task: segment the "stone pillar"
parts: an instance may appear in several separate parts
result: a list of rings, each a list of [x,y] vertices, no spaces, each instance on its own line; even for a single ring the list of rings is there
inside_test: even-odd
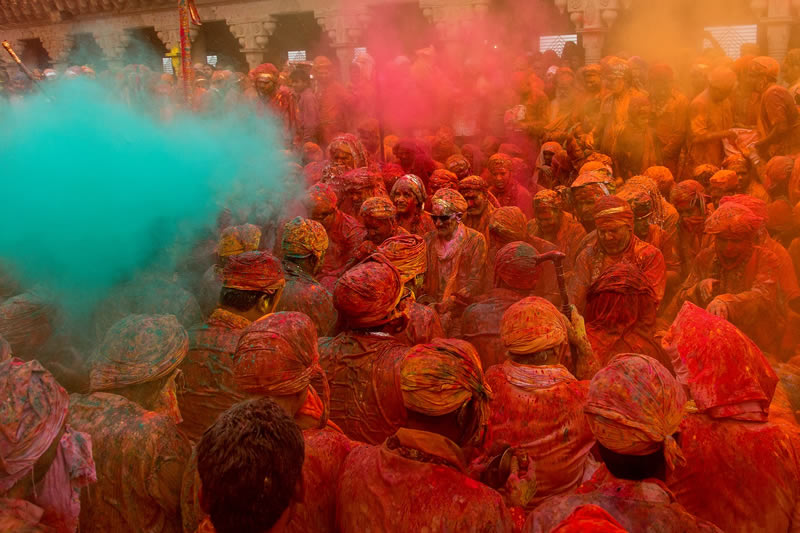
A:
[[[73,47],[74,39],[66,25],[45,26],[39,34],[40,39],[44,48],[52,60],[54,69],[61,72],[70,66],[67,63],[67,57]]]
[[[791,27],[795,19],[791,8],[800,8],[800,3],[796,0],[751,0],[750,6],[759,18],[759,22],[765,27],[767,39],[767,54],[782,63],[787,53],[790,39]]]
[[[224,19],[233,36],[237,38],[241,50],[244,55],[250,69],[254,68],[264,62],[266,49],[270,37],[274,31],[276,23],[264,6],[255,3],[251,4],[232,4],[216,6],[213,10],[213,15],[215,20]],[[281,65],[276,65],[279,69]]]
[[[121,26],[112,26],[110,29],[107,24],[100,29],[92,32],[98,45],[103,51],[108,65],[111,70],[117,70],[124,67],[122,55],[130,39],[130,34]]]
[[[348,82],[350,73],[350,66],[354,57],[354,48],[362,44],[363,31],[369,19],[368,13],[363,9],[346,10],[347,9],[333,9],[315,11],[315,17],[322,28],[327,34],[339,60],[342,82]]]
[[[571,20],[575,25],[577,31],[582,37],[586,64],[597,63],[603,56],[603,47],[606,34],[618,17],[618,12],[630,5],[630,0],[568,0],[555,0],[555,4],[562,13],[567,9]]]

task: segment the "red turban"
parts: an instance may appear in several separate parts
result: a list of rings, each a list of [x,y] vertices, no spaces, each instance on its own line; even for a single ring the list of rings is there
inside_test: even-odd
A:
[[[764,180],[764,185],[769,192],[778,186],[788,181],[792,173],[794,167],[795,161],[794,157],[784,156],[775,156],[770,159],[766,166]]]
[[[754,421],[767,421],[770,405],[779,379],[770,364],[757,345],[727,320],[714,316],[689,302],[685,302],[670,329],[665,339],[676,347],[681,360],[688,371],[688,385],[693,399],[698,409],[715,418],[731,418]]]
[[[308,200],[311,206],[327,207],[330,209],[335,209],[337,205],[338,201],[336,194],[331,186],[326,184],[318,183],[309,188],[308,193]]]
[[[626,530],[606,511],[602,507],[591,504],[586,504],[578,507],[563,521],[552,530],[552,533],[626,533]]]
[[[490,157],[487,166],[490,173],[494,173],[498,170],[503,169],[511,171],[513,166],[513,159],[508,155],[500,153],[496,153]]]
[[[610,194],[609,190],[611,183],[608,175],[602,172],[594,171],[581,173],[573,182],[570,187],[574,189],[590,185],[595,185],[601,188],[606,195]]]
[[[268,292],[282,288],[285,283],[284,274],[279,260],[267,252],[258,252],[254,251],[231,257],[223,269],[223,287],[247,291]]]
[[[593,433],[597,441],[606,448],[619,454],[641,456],[657,452],[662,446],[667,465],[672,469],[686,461],[672,435],[677,431],[684,415],[685,394],[681,386],[664,366],[651,357],[635,354],[619,354],[592,378],[584,410]]]
[[[451,171],[444,169],[436,169],[431,175],[429,179],[429,185],[431,189],[437,189],[448,188],[457,189],[459,181],[457,176]]]
[[[52,375],[37,361],[24,362],[16,358],[0,363],[0,410],[0,494],[4,494],[25,476],[30,474],[36,461],[47,451],[60,431],[65,421],[69,405],[69,396]]]
[[[342,190],[349,191],[357,191],[371,189],[377,194],[381,190],[385,193],[382,178],[378,173],[372,171],[365,167],[362,168],[356,168],[347,172],[338,179],[341,183]]]
[[[524,240],[526,235],[526,217],[519,207],[513,206],[504,206],[493,211],[489,218],[488,225],[490,233],[498,239],[501,243],[505,243]]]
[[[336,282],[333,293],[334,305],[351,327],[360,328],[379,326],[393,320],[392,312],[396,307],[403,293],[403,285],[400,274],[390,261],[380,254],[375,254],[366,261],[359,264],[344,273]]]
[[[538,256],[536,249],[528,243],[517,241],[503,246],[497,253],[495,260],[494,283],[497,287],[500,280],[513,289],[524,290],[533,290],[537,284],[540,274],[536,260]]]
[[[726,238],[735,239],[754,239],[762,224],[762,220],[748,208],[736,203],[726,203],[721,205],[707,220],[705,226],[706,233],[715,234],[719,234]]]
[[[633,212],[628,202],[621,198],[616,196],[604,196],[596,202],[594,210],[594,220],[598,229],[609,224],[616,225],[621,221],[632,228],[634,220]]]
[[[188,350],[188,335],[174,315],[129,315],[116,323],[107,331],[103,341],[91,358],[90,388],[93,392],[118,389],[127,386],[155,381],[170,374],[182,361]]]
[[[431,202],[434,210],[440,211],[438,214],[445,215],[460,214],[466,212],[468,206],[466,201],[460,193],[452,189],[439,189],[433,196]]]
[[[488,185],[484,179],[478,176],[468,176],[459,182],[458,186],[458,190],[462,193],[467,190],[476,190],[484,192],[488,191]]]
[[[670,202],[678,209],[685,209],[696,205],[700,207],[702,212],[705,213],[706,199],[704,192],[704,187],[698,182],[694,180],[686,180],[677,184],[670,193]]]
[[[264,63],[259,65],[253,69],[249,72],[249,78],[254,82],[258,78],[262,76],[267,76],[271,77],[277,82],[279,71],[273,64],[269,63]]]
[[[360,216],[363,217],[367,216],[378,219],[390,219],[396,217],[396,207],[388,197],[370,197],[363,202],[360,209]]]
[[[731,192],[735,191],[738,185],[738,176],[734,170],[719,170],[710,177],[709,182],[710,188],[723,191],[724,192]]]
[[[754,215],[760,219],[762,224],[766,224],[768,217],[767,203],[762,200],[749,195],[741,194],[734,195],[723,197],[720,201],[720,205],[734,203],[740,205],[749,209]]]
[[[391,237],[385,240],[378,248],[379,253],[383,254],[398,270],[403,284],[413,279],[418,275],[425,273],[427,270],[427,258],[425,242],[423,238],[417,235],[408,234]]]
[[[238,388],[249,394],[257,396],[285,396],[299,393],[309,389],[312,377],[318,375],[322,377],[324,404],[324,413],[320,422],[321,427],[326,424],[329,399],[327,380],[319,362],[316,327],[307,315],[297,312],[281,312],[268,315],[254,322],[243,331],[239,339],[234,358],[233,378]]]
[[[55,307],[38,295],[32,292],[27,292],[8,299],[0,304],[0,334],[8,341],[14,354],[19,357],[26,360],[37,358],[39,349],[49,340],[53,332],[53,323],[55,316]]]

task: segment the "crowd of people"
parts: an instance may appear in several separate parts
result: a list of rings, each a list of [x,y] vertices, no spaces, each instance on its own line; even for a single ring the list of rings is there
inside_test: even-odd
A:
[[[59,330],[56,305],[8,270],[0,279],[0,531],[203,533],[328,532],[696,532],[787,532],[800,530],[800,120],[795,84],[800,76],[800,50],[790,51],[784,64],[746,50],[734,62],[712,47],[679,75],[667,64],[614,55],[580,68],[552,53],[514,60],[501,75],[466,62],[459,84],[443,74],[432,48],[392,61],[379,88],[370,56],[357,56],[345,87],[327,57],[281,69],[266,63],[245,74],[196,65],[191,112],[220,113],[236,104],[276,122],[300,193],[265,222],[235,209],[221,211],[213,232],[199,240],[174,272],[145,272],[119,284],[95,310],[91,334]],[[176,99],[175,80],[131,65],[116,76],[129,102],[145,93],[159,105]],[[22,102],[33,87],[12,76],[11,95]],[[69,76],[93,76],[86,67],[70,69]]]

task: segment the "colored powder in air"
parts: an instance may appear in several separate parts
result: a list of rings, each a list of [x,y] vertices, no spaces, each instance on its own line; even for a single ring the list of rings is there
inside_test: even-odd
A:
[[[0,257],[26,285],[37,284],[52,292],[69,315],[85,317],[113,286],[145,268],[169,271],[195,238],[214,225],[218,213],[224,206],[236,213],[258,213],[264,220],[284,203],[293,185],[286,182],[286,163],[270,121],[251,112],[233,113],[215,117],[179,116],[169,123],[159,120],[156,102],[135,109],[118,100],[114,90],[80,78],[47,85],[47,94],[30,97],[20,104],[2,105],[0,119],[5,126],[0,133],[0,168],[2,172],[3,207],[0,211]]]

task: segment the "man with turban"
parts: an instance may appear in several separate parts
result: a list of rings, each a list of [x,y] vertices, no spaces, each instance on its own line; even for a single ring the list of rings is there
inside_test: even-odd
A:
[[[338,174],[342,175],[354,169],[366,167],[370,164],[367,153],[360,140],[355,136],[351,134],[340,134],[331,140],[327,147],[328,159],[329,164],[339,169]]]
[[[583,92],[582,99],[580,106],[580,125],[583,132],[588,133],[593,131],[599,125],[601,110],[601,104],[605,94],[603,90],[603,73],[601,65],[594,63],[581,68],[578,72],[581,79]]]
[[[316,221],[299,217],[296,217],[284,226],[281,248],[283,257],[282,266],[286,280],[286,283],[275,311],[297,311],[307,314],[314,323],[320,335],[325,336],[333,333],[337,319],[337,314],[333,304],[331,293],[317,281],[316,277],[321,269],[329,242],[324,227]]]
[[[597,201],[602,197],[607,196],[613,192],[613,178],[601,172],[595,171],[583,173],[571,184],[570,188],[576,217],[588,234],[595,229],[594,216],[594,208]]]
[[[344,272],[347,263],[366,237],[366,231],[361,223],[337,208],[337,197],[330,185],[316,184],[309,189],[306,200],[310,218],[319,223],[325,228],[329,243],[318,277],[321,283],[330,290],[338,277]]]
[[[489,438],[482,448],[488,450],[497,445],[508,445],[526,454],[535,467],[538,490],[530,506],[535,506],[550,497],[568,492],[577,487],[583,477],[585,465],[594,441],[583,411],[588,389],[588,381],[578,381],[563,364],[570,358],[570,339],[575,339],[578,328],[573,328],[566,317],[547,300],[533,296],[521,300],[509,307],[503,316],[500,331],[504,348],[508,352],[505,361],[487,369],[486,378],[494,394],[490,403]],[[576,312],[573,317],[580,320]],[[584,336],[581,341],[587,344]]]
[[[472,229],[482,234],[488,240],[488,225],[491,214],[496,209],[490,200],[489,186],[484,179],[478,176],[470,176],[460,181],[458,187],[459,192],[467,202],[468,207],[462,219],[463,224],[468,228]]]
[[[651,115],[651,105],[648,97],[643,94],[638,94],[631,97],[628,106],[628,117],[618,136],[610,154],[614,162],[617,176],[625,180],[633,176],[642,174],[648,167],[661,164],[661,158],[656,150],[655,135],[650,123]]]
[[[732,170],[736,172],[738,178],[737,193],[749,195],[768,203],[771,199],[763,185],[759,182],[753,179],[753,174],[752,165],[749,159],[739,154],[732,154],[725,158],[722,164],[722,168],[726,170]]]
[[[421,179],[415,175],[407,174],[398,179],[391,188],[390,197],[397,211],[397,224],[411,234],[422,235],[435,230],[432,219],[428,213],[424,211],[425,202],[427,197],[425,187]]]
[[[361,206],[368,198],[381,196],[388,198],[382,178],[380,174],[367,168],[357,168],[346,173],[332,182],[344,197],[340,202],[339,209],[348,214],[356,218],[360,219]]]
[[[641,91],[631,86],[631,74],[628,62],[617,57],[611,57],[605,66],[605,74],[607,90],[602,99],[600,106],[600,115],[598,124],[594,132],[594,136],[598,141],[597,145],[602,153],[611,154],[619,136],[629,119],[629,107],[632,97],[644,95]]]
[[[459,181],[458,177],[451,171],[444,169],[438,169],[433,171],[428,181],[428,190],[431,196],[441,189],[446,188],[457,190]]]
[[[328,422],[329,393],[327,380],[319,364],[316,327],[305,314],[296,312],[278,312],[254,322],[242,332],[234,357],[233,378],[237,389],[250,398],[270,397],[293,419],[302,431],[305,444],[305,460],[303,464],[304,493],[315,496],[291,502],[292,531],[335,532],[335,491],[330,489],[337,483],[342,463],[354,445],[336,426]],[[184,489],[182,503],[184,530],[196,530],[197,524],[203,520],[199,495],[201,489],[197,472],[197,464],[195,456],[184,474]],[[321,384],[321,398],[311,381]]]
[[[74,394],[70,400],[68,423],[77,430],[86,432],[91,436],[98,481],[91,491],[83,491],[81,510],[81,531],[98,532],[119,531],[180,532],[180,504],[181,478],[191,451],[189,443],[179,432],[175,421],[180,417],[175,396],[178,368],[188,351],[189,337],[173,315],[130,315],[112,326],[91,358],[90,394]]]
[[[335,78],[333,63],[326,56],[317,56],[313,62],[313,77],[316,82],[316,96],[319,103],[319,125],[322,144],[329,144],[335,136],[347,130],[348,102],[347,88]]]
[[[291,147],[297,119],[297,107],[294,96],[289,88],[280,84],[278,69],[272,63],[264,63],[251,70],[249,76],[252,86],[247,92],[246,97],[256,108],[257,112],[261,115],[269,114],[280,121],[282,141],[285,147]]]
[[[628,531],[656,531],[668,533],[689,532],[720,532],[717,527],[694,516],[676,502],[664,483],[665,473],[685,463],[684,456],[674,437],[684,416],[685,394],[680,385],[666,369],[652,358],[637,354],[625,354],[617,357],[591,379],[584,410],[604,464],[573,493],[555,497],[545,502],[530,515],[523,530],[527,533],[549,531],[580,505],[593,504],[603,508]]]
[[[672,68],[664,63],[656,63],[651,66],[649,72],[649,95],[652,108],[654,135],[657,153],[661,155],[662,164],[670,170],[673,175],[677,174],[681,152],[685,143],[687,130],[689,102],[688,98],[674,86],[674,74]]]
[[[532,180],[538,187],[542,187],[546,189],[551,188],[559,184],[554,181],[552,167],[552,162],[554,155],[564,150],[559,143],[550,141],[543,144],[536,162],[536,166]]]
[[[393,337],[407,326],[407,315],[405,309],[403,283],[399,272],[384,256],[377,254],[344,273],[337,282],[333,293],[334,303],[339,315],[341,333],[332,338],[320,338],[319,343],[321,362],[330,383],[331,397],[330,418],[352,439],[376,445],[395,432],[405,420],[406,414],[395,380],[398,371],[397,366],[409,347]]]
[[[675,185],[674,173],[667,166],[652,166],[645,170],[642,176],[653,181],[657,188],[657,192],[662,196],[662,203],[665,207],[671,204],[666,200],[669,198],[671,191]],[[674,215],[673,224],[677,224],[677,214]],[[666,214],[665,217],[670,218]]]
[[[764,177],[764,185],[772,199],[786,198],[791,205],[796,205],[800,200],[800,158],[785,156],[775,156],[770,159],[766,166]]]
[[[729,97],[736,83],[736,74],[728,67],[720,66],[711,71],[708,78],[709,84],[707,88],[691,101],[689,112],[688,154],[687,160],[688,169],[701,164],[710,164],[719,167],[724,159],[723,139],[736,140],[736,133],[730,129],[734,126],[733,111]]]
[[[378,252],[391,262],[400,273],[401,281],[404,285],[406,311],[408,315],[408,324],[404,331],[395,336],[411,346],[422,343],[430,342],[435,338],[444,337],[444,331],[438,313],[428,306],[416,302],[416,294],[422,290],[425,274],[427,270],[427,258],[425,240],[418,235],[399,235],[386,240],[378,248]]]
[[[754,58],[750,66],[750,74],[755,92],[760,95],[758,119],[758,128],[761,139],[754,145],[765,160],[776,155],[793,155],[800,152],[800,117],[795,100],[786,88],[777,83],[780,67],[778,61],[770,57],[764,56]]]
[[[359,213],[367,232],[364,244],[370,243],[371,253],[388,238],[399,235],[407,234],[406,230],[398,225],[396,216],[397,212],[396,208],[389,197],[380,196],[367,198],[363,203]]]
[[[800,468],[797,458],[798,440],[794,421],[787,425],[776,418],[774,397],[778,378],[761,350],[732,324],[686,302],[663,341],[675,359],[678,379],[688,392],[694,407],[679,428],[679,443],[686,457],[686,464],[667,474],[667,483],[678,501],[699,517],[711,521],[727,532],[760,531],[790,531],[797,526],[800,497],[797,491]]]
[[[189,351],[181,366],[185,384],[180,392],[179,401],[183,421],[180,425],[181,432],[193,442],[197,441],[207,427],[211,425],[218,415],[243,398],[232,383],[231,371],[233,364],[232,356],[242,330],[254,320],[273,312],[281,297],[281,292],[285,285],[285,278],[279,260],[265,252],[248,252],[230,258],[223,271],[223,286],[219,295],[218,306],[203,325],[189,331]]]
[[[738,187],[738,176],[734,170],[720,170],[712,175],[709,181],[709,194],[715,208],[719,206],[720,201],[723,196],[735,194]]]
[[[93,462],[91,436],[72,428],[66,421],[70,397],[54,377],[35,360],[24,362],[16,357],[0,362],[0,419],[3,425],[0,434],[0,462],[3,466],[0,472],[0,529],[4,531],[73,533],[79,529],[80,498],[81,488],[96,482],[95,462]]]
[[[416,175],[425,183],[429,180],[430,176],[437,167],[437,165],[425,152],[416,140],[409,138],[405,138],[398,141],[393,150],[394,154],[405,173]]]
[[[666,267],[663,255],[658,249],[638,238],[634,233],[634,216],[630,205],[618,196],[605,196],[597,202],[594,213],[597,235],[596,239],[579,253],[573,275],[568,284],[569,301],[577,306],[578,310],[582,311],[586,302],[586,295],[590,287],[611,265],[624,261],[637,266],[641,271],[651,289],[657,307],[663,298],[666,281]]]
[[[684,281],[699,252],[711,243],[711,237],[704,234],[704,228],[708,210],[707,205],[707,199],[704,188],[700,183],[694,180],[686,180],[677,184],[671,192],[670,199],[679,215],[679,221],[676,236],[676,248],[680,265],[680,280]]]
[[[705,232],[714,236],[714,245],[703,249],[698,255],[683,286],[677,296],[676,305],[689,301],[708,310],[712,314],[727,319],[755,341],[762,349],[774,353],[781,338],[774,332],[782,331],[785,319],[778,306],[779,268],[778,258],[771,252],[755,243],[762,222],[749,208],[730,202],[722,205],[706,221]]]
[[[469,160],[463,154],[455,154],[448,157],[445,163],[445,168],[449,171],[456,175],[459,181],[463,180],[472,174],[472,169]]]
[[[467,203],[459,193],[451,189],[442,189],[435,194],[432,200],[432,217],[437,230],[425,235],[428,271],[425,278],[425,286],[423,290],[424,302],[433,304],[434,309],[441,315],[446,333],[457,326],[456,322],[465,307],[474,301],[483,291],[483,274],[487,257],[487,243],[482,234],[465,226],[461,220],[468,207]]]
[[[573,215],[563,210],[562,198],[557,192],[550,190],[543,190],[536,194],[533,201],[534,217],[527,224],[527,232],[528,238],[535,237],[549,242],[555,245],[557,249],[566,255],[563,265],[565,273],[572,272],[579,245],[586,235],[586,231]]]
[[[436,339],[433,343],[418,345],[411,349],[399,364],[397,381],[408,416],[407,422],[379,446],[365,446],[354,449],[346,459],[337,492],[337,518],[342,533],[366,531],[393,531],[404,533],[441,529],[445,523],[453,531],[495,531],[504,533],[512,530],[511,517],[500,493],[466,476],[467,458],[463,448],[476,445],[482,439],[488,422],[491,391],[485,380],[478,355],[468,342],[452,339]],[[526,504],[534,492],[531,473],[514,457],[519,470],[500,483],[517,496],[515,505]]]
[[[513,178],[512,173],[513,161],[511,157],[504,154],[499,153],[489,157],[488,168],[488,181],[490,185],[489,191],[497,200],[501,206],[515,206],[522,210],[526,217],[532,216],[532,201],[531,194],[517,181]]]

